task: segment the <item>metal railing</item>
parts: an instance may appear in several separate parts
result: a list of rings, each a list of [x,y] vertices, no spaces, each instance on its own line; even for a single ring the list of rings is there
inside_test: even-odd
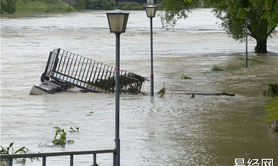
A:
[[[79,151],[61,152],[57,152],[43,153],[39,153],[21,154],[1,154],[0,157],[1,160],[5,160],[8,162],[8,166],[12,166],[13,164],[13,159],[22,158],[42,158],[42,166],[46,166],[46,159],[47,157],[62,156],[69,156],[70,158],[70,160],[69,165],[72,166],[74,165],[74,156],[77,155],[87,155],[92,154],[93,156],[93,166],[97,166],[97,154],[112,153],[113,155],[113,165],[115,166],[115,162],[116,150],[114,149],[111,149],[107,150],[103,150],[85,151]]]
[[[93,60],[59,48],[54,50],[50,52],[47,64],[41,78],[42,83],[44,79],[48,80],[53,79],[62,83],[66,83],[68,85],[72,85],[83,89],[88,91],[109,93],[114,92],[115,84],[115,67],[99,62]],[[134,73],[128,72],[124,70],[120,70],[121,87],[121,92],[133,93],[140,92],[144,81],[148,79]]]

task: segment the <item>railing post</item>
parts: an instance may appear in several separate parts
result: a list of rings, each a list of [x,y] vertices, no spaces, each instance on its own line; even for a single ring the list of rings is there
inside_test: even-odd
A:
[[[113,155],[113,166],[116,166],[116,152],[114,152]]]
[[[54,61],[54,65],[52,70],[55,71],[56,71],[56,70],[58,63],[59,58],[58,58],[60,51],[60,47],[58,50]]]
[[[42,166],[46,166],[46,156],[43,156],[42,161]]]
[[[70,166],[73,166],[73,155],[70,155]]]
[[[8,161],[8,166],[12,166],[13,164],[13,158],[9,158]]]
[[[94,155],[94,161],[93,166],[97,166],[96,159],[96,153],[92,154]]]

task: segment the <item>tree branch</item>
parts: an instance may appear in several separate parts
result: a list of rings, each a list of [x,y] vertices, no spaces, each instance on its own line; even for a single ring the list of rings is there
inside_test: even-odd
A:
[[[256,36],[250,33],[247,34],[256,39]]]
[[[274,31],[276,27],[274,27],[267,33],[266,37],[267,37]]]

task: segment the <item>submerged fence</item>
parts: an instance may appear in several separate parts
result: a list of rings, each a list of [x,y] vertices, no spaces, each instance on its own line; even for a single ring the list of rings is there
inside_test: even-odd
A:
[[[42,74],[41,81],[53,79],[56,81],[69,85],[78,87],[88,91],[98,92],[113,93],[115,89],[115,67],[110,66],[106,64],[99,62],[93,60],[76,54],[59,48],[54,50],[50,52],[47,64],[44,73]],[[128,72],[120,69],[120,91],[128,93],[137,93],[141,91],[144,81],[148,79],[134,73]]]
[[[74,166],[74,156],[77,155],[85,155],[92,154],[93,156],[93,166],[97,166],[97,154],[112,153],[113,155],[113,166],[115,166],[115,160],[116,150],[114,149],[110,150],[104,150],[86,151],[80,151],[62,152],[43,153],[39,153],[21,154],[1,154],[0,157],[0,162],[7,162],[8,164],[8,166],[12,166],[13,164],[13,160],[19,158],[42,158],[42,166],[46,166],[46,161],[47,157],[62,156],[69,156],[69,164],[70,166]]]

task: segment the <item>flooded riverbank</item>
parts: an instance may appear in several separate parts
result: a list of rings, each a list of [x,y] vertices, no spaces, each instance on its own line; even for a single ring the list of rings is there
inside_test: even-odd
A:
[[[208,72],[214,64],[226,64],[237,60],[243,56],[244,44],[231,39],[215,22],[219,22],[208,9],[200,9],[192,12],[188,20],[179,22],[176,28],[168,31],[162,29],[159,18],[155,18],[154,50],[155,88],[156,92],[165,85],[167,92],[224,92],[235,93],[236,97],[198,96],[192,98],[187,95],[166,94],[164,98],[145,96],[121,95],[121,135],[122,165],[126,166],[189,165],[233,165],[235,157],[254,158],[274,158],[278,163],[277,154],[278,138],[277,134],[270,132],[263,118],[262,106],[269,99],[262,96],[267,83],[278,82],[278,76],[277,35],[270,39],[268,48],[271,53],[267,55],[258,57],[251,52],[251,58],[256,58],[264,63],[249,66],[248,70],[244,69],[228,72]],[[79,13],[52,15],[45,17],[6,19],[1,19],[1,145],[6,145],[14,140],[16,146],[24,145],[34,152],[42,152],[114,148],[114,96],[110,94],[97,94],[93,93],[65,92],[53,95],[35,96],[28,95],[32,86],[39,83],[39,78],[44,69],[49,50],[60,47],[108,64],[114,65],[114,35],[109,32],[105,12],[87,12]],[[149,42],[148,19],[143,11],[131,12],[127,32],[121,36],[121,68],[145,76],[149,76]],[[49,147],[54,136],[54,126],[59,126],[67,129],[71,126],[80,126],[80,132],[67,135],[70,139],[74,139],[75,143],[64,148],[56,147]],[[48,158],[48,164],[60,166],[68,164],[68,157]],[[82,156],[75,159],[76,165],[87,166],[92,162],[92,156]],[[112,161],[112,156],[104,155],[99,157],[99,165],[109,165]],[[182,74],[190,75],[191,80],[180,80]],[[38,165],[40,161],[28,162],[27,165]],[[250,52],[256,43],[250,39]],[[209,18],[204,21],[198,21],[204,14]],[[148,82],[144,87],[145,92],[150,91]]]

